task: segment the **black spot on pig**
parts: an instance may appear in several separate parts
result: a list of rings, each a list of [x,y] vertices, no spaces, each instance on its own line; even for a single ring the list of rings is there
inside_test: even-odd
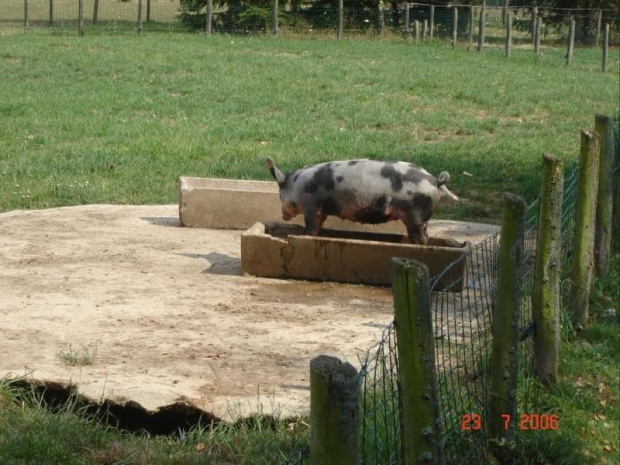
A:
[[[412,200],[411,204],[414,209],[419,212],[420,217],[424,222],[428,221],[431,217],[433,213],[433,204],[432,199],[428,195],[422,194],[415,194]]]
[[[311,180],[306,183],[304,187],[305,192],[310,194],[314,193],[321,187],[328,192],[334,190],[335,186],[334,173],[331,163],[327,163],[316,170],[313,175]]]
[[[332,197],[326,197],[321,203],[322,208],[322,212],[327,215],[339,215],[341,211],[341,207],[337,203]]]
[[[343,181],[344,179],[344,177],[342,176],[337,176],[336,181],[339,183]]]
[[[429,182],[434,183],[434,179],[416,168],[411,168],[402,174],[389,164],[386,164],[380,171],[381,176],[390,180],[393,191],[398,192],[403,188],[403,184],[406,182],[418,184],[425,179],[429,180]]]
[[[402,175],[397,171],[390,165],[384,165],[380,172],[381,176],[390,180],[391,186],[393,191],[398,192],[402,189],[403,185]]]
[[[355,212],[355,217],[360,223],[379,224],[389,221],[389,215],[386,215],[387,203],[387,199],[386,195],[382,195],[373,202],[371,206],[363,208]]]

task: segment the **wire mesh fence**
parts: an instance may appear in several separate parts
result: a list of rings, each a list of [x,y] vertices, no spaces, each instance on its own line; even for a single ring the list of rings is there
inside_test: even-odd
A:
[[[342,11],[335,0],[278,0],[277,5],[277,26],[280,34],[306,35],[331,34],[334,38],[339,27],[348,35],[386,35],[427,40],[451,41],[455,31],[457,41],[462,43],[477,42],[480,31],[480,16],[485,27],[484,43],[504,43],[506,36],[506,13],[510,12],[513,19],[512,41],[516,46],[534,43],[536,17],[541,19],[541,40],[543,44],[556,45],[568,38],[570,19],[576,20],[576,42],[597,46],[602,39],[601,29],[607,22],[610,26],[610,44],[620,44],[620,10],[594,8],[588,9],[556,9],[526,5],[504,8],[497,2],[488,1],[483,11],[480,5],[439,2],[412,3],[375,0],[344,0]],[[207,16],[207,0],[81,0],[85,27],[89,29],[137,29],[140,11],[143,31],[205,31]],[[77,28],[80,0],[0,0],[0,29],[17,31],[35,28]],[[271,34],[274,29],[274,0],[213,0],[211,31],[217,32],[252,34]]]
[[[465,416],[484,418],[488,403],[490,383],[490,369],[493,315],[498,266],[499,236],[495,234],[474,246],[439,275],[431,279],[432,305],[438,391],[437,395],[441,425],[441,447],[444,463],[452,464],[486,463],[489,458],[488,439],[484,427],[478,428],[464,423]],[[393,323],[385,330],[379,343],[369,350],[360,370],[360,381],[362,389],[362,464],[403,464],[401,429],[402,405],[399,388],[398,359],[395,329]],[[527,207],[520,285],[521,291],[519,362],[519,376],[522,381],[533,377],[533,339],[532,300],[534,281],[537,229],[540,202],[538,198]],[[567,168],[563,185],[564,193],[561,227],[562,270],[560,279],[567,284],[570,268],[580,166],[576,164]],[[307,463],[309,455],[305,455],[301,460],[287,463]],[[566,299],[568,286],[562,286],[562,298]]]

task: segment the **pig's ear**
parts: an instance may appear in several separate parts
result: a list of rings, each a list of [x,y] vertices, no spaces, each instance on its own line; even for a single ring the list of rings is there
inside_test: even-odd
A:
[[[265,160],[266,165],[269,170],[273,176],[276,180],[278,184],[282,184],[284,182],[285,178],[284,174],[276,167],[272,158],[268,157]]]

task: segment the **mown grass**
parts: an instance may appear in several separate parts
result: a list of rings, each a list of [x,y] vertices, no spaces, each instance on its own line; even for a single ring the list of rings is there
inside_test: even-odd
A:
[[[564,464],[620,464],[620,411],[618,407],[620,400],[620,322],[618,311],[620,307],[620,254],[612,262],[612,271],[605,280],[595,279],[590,307],[591,317],[589,325],[580,333],[576,333],[568,326],[564,327],[560,350],[560,375],[557,384],[548,390],[530,380],[524,390],[522,413],[557,414],[559,418],[559,429],[555,431],[520,431],[519,436],[519,449],[514,454],[533,464],[553,463]]]
[[[513,191],[530,201],[538,195],[540,156],[547,151],[568,160],[577,159],[580,127],[592,128],[595,113],[613,114],[620,98],[618,50],[612,51],[610,73],[600,74],[600,51],[578,50],[570,70],[563,65],[563,49],[546,49],[539,60],[528,50],[515,50],[510,61],[504,58],[500,47],[487,48],[482,55],[442,46],[416,46],[394,41],[296,40],[218,36],[207,40],[199,35],[87,36],[37,32],[0,38],[3,83],[0,93],[0,211],[92,203],[176,203],[178,175],[270,179],[262,158],[272,156],[285,170],[325,160],[364,157],[410,160],[436,173],[444,169],[453,173],[451,188],[465,200],[458,205],[444,205],[437,216],[497,222],[502,191]],[[276,422],[275,427],[263,428],[260,422],[242,429],[223,425],[211,430],[199,429],[164,438],[125,434],[98,423],[74,405],[48,410],[38,396],[15,388],[6,380],[0,386],[0,463],[279,463],[290,451],[304,448],[308,432],[304,422]],[[620,275],[616,259],[613,278],[599,283],[593,304],[594,322],[580,335],[568,335],[562,343],[561,381],[550,393],[534,385],[524,407],[532,413],[559,412],[560,432],[521,434],[523,463],[613,463],[618,456],[618,353],[618,321],[605,315],[608,307],[618,310],[617,279]]]
[[[618,51],[612,53],[610,73],[600,73],[599,51],[579,50],[570,70],[563,65],[562,50],[548,49],[540,60],[520,49],[507,61],[498,47],[480,54],[439,46],[417,46],[391,41],[279,40],[230,36],[205,37],[196,35],[161,34],[138,38],[130,35],[85,37],[33,33],[3,38],[0,47],[4,83],[0,90],[0,211],[91,203],[176,203],[179,175],[270,179],[262,160],[269,154],[286,170],[325,160],[364,157],[411,160],[436,173],[444,169],[452,172],[451,188],[465,199],[459,206],[445,205],[437,215],[495,222],[498,217],[501,191],[513,191],[530,200],[538,194],[540,158],[545,151],[569,160],[577,158],[580,127],[592,127],[595,112],[611,114],[618,102]]]

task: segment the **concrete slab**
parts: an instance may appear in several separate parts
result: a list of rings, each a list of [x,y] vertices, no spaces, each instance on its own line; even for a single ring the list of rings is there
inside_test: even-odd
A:
[[[391,285],[391,271],[390,258],[401,257],[419,260],[427,265],[431,276],[436,276],[443,272],[446,267],[457,260],[470,249],[470,243],[459,244],[455,241],[436,238],[431,238],[430,245],[415,245],[402,243],[405,236],[396,234],[328,229],[323,229],[319,236],[303,236],[303,226],[270,222],[260,222],[241,235],[241,266],[243,272],[255,276],[275,278],[293,278],[311,280],[344,282],[358,284]],[[452,268],[451,275],[451,283],[447,291],[460,292],[464,287],[465,279],[454,279],[465,274],[465,261],[461,261]]]

